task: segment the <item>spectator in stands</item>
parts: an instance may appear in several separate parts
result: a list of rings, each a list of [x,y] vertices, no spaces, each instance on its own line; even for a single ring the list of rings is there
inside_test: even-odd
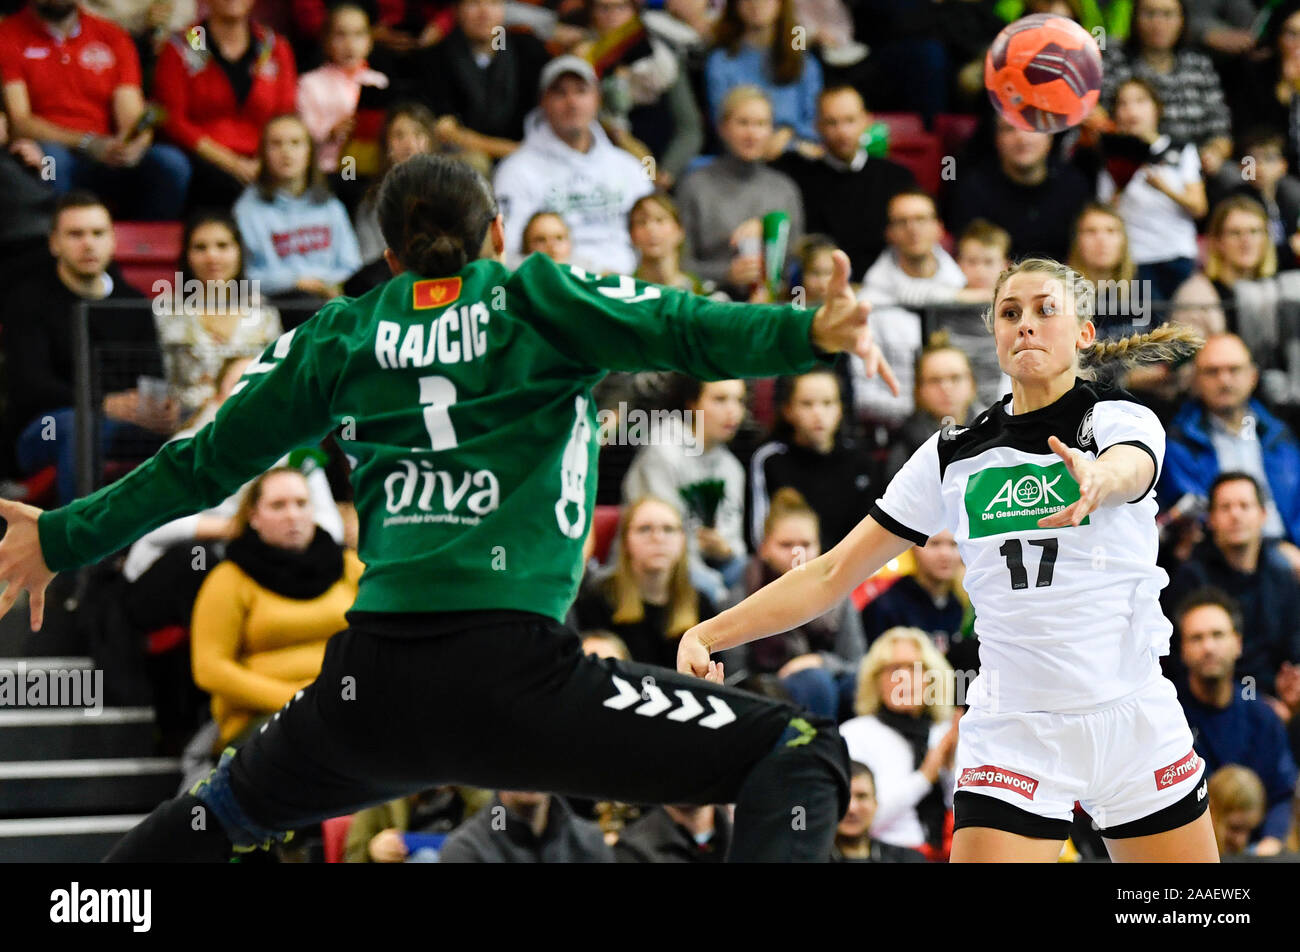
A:
[[[1209,808],[1213,821],[1217,845],[1221,856],[1237,856],[1248,853],[1252,837],[1266,816],[1266,792],[1258,776],[1248,768],[1240,765],[1226,765],[1215,772],[1208,780]]]
[[[120,26],[80,10],[74,0],[30,0],[25,9],[0,23],[0,77],[3,81],[4,106],[16,137],[34,139],[53,162],[53,175],[48,179],[59,194],[76,189],[93,189],[124,218],[165,219],[178,217],[184,203],[191,175],[190,163],[176,147],[157,143],[145,113],[139,59],[130,37]]]
[[[654,190],[652,181],[639,161],[613,144],[596,121],[599,99],[597,80],[591,65],[579,57],[568,55],[554,59],[541,71],[541,106],[527,117],[524,141],[519,150],[498,165],[493,185],[506,221],[507,249],[520,248],[523,228],[534,213],[544,209],[566,215],[573,235],[573,263],[591,271],[630,274],[637,264],[626,230],[626,217],[636,199]]]
[[[428,109],[417,103],[406,103],[395,106],[387,112],[381,136],[383,147],[383,159],[374,183],[359,203],[355,217],[355,231],[362,260],[367,266],[379,262],[383,269],[380,284],[391,274],[382,260],[382,254],[386,244],[380,229],[376,203],[379,184],[389,169],[416,154],[433,152],[436,140],[434,131],[435,119]]]
[[[1300,169],[1300,154],[1297,150],[1300,117],[1295,112],[1296,93],[1300,90],[1300,0],[1285,0],[1270,11],[1264,34],[1259,40],[1256,54],[1243,59],[1232,83],[1227,86],[1234,136],[1243,138],[1258,129],[1268,129],[1285,135],[1285,157],[1291,169]]]
[[[194,170],[191,194],[204,205],[231,205],[259,175],[259,141],[266,122],[295,108],[297,77],[293,55],[287,40],[267,27],[250,19],[252,0],[208,0],[209,17],[185,33],[175,33],[160,54],[154,80],[154,96],[166,111],[163,132],[189,154]]]
[[[330,534],[315,523],[309,487],[301,471],[288,467],[276,467],[254,480],[242,500],[225,560],[212,568],[204,580],[195,603],[191,629],[194,681],[212,696],[212,714],[219,727],[219,747],[238,745],[318,676],[329,637],[348,626],[343,616],[354,600],[363,566],[352,550],[341,547]]]
[[[785,211],[790,217],[789,248],[794,248],[805,230],[802,203],[798,188],[788,177],[764,164],[764,154],[772,134],[772,110],[766,94],[756,86],[733,87],[721,104],[719,132],[727,153],[685,176],[676,193],[689,251],[687,267],[706,280],[717,282],[733,299],[746,300],[763,279],[761,218],[771,211]]]
[[[793,487],[808,502],[817,517],[821,547],[828,550],[838,544],[865,516],[882,488],[871,452],[844,434],[845,402],[840,377],[830,368],[818,368],[806,374],[777,379],[774,396],[778,415],[771,440],[757,449],[750,461],[750,505],[752,538],[756,544],[770,534],[764,527],[769,519],[770,502],[783,487]]]
[[[856,84],[863,92],[872,110],[921,113],[927,127],[935,116],[948,112],[950,85],[955,65],[977,59],[982,64],[985,51],[1005,22],[999,19],[994,4],[962,2],[949,7],[922,0],[855,0],[851,5],[857,36],[870,46],[864,77]]]
[[[1194,270],[1198,253],[1196,220],[1206,215],[1206,194],[1196,147],[1157,133],[1163,106],[1153,87],[1145,80],[1133,78],[1117,86],[1113,116],[1118,131],[1142,140],[1149,145],[1149,159],[1125,182],[1117,182],[1109,169],[1103,168],[1099,175],[1097,193],[1099,200],[1112,203],[1123,218],[1139,280],[1147,282],[1155,301],[1167,301]]]
[[[927,861],[918,850],[894,846],[872,838],[870,831],[879,807],[872,770],[865,764],[855,760],[850,763],[850,801],[848,809],[838,825],[829,861],[871,863],[902,862],[918,863]]]
[[[1093,193],[1088,181],[1078,169],[1050,158],[1053,140],[1050,134],[1020,130],[998,115],[994,139],[996,156],[963,171],[952,184],[947,222],[950,229],[959,234],[974,218],[983,218],[1006,229],[1012,238],[1011,256],[1044,255],[1062,260],[1068,253],[1071,224]]]
[[[638,199],[628,214],[629,237],[639,259],[634,275],[637,279],[671,287],[678,287],[698,294],[708,294],[714,292],[715,284],[703,282],[698,276],[682,269],[682,248],[685,241],[685,232],[678,207],[671,197],[661,192],[656,192]]]
[[[61,197],[55,209],[49,241],[52,259],[10,290],[4,330],[9,396],[10,431],[18,435],[17,459],[23,473],[31,474],[52,464],[58,468],[58,493],[61,504],[76,497],[76,384],[73,307],[82,301],[139,301],[139,309],[124,309],[88,322],[91,344],[111,351],[101,357],[99,387],[103,392],[99,430],[102,452],[109,456],[129,448],[147,448],[151,453],[178,424],[179,406],[173,399],[161,404],[144,400],[136,389],[138,375],[162,376],[162,362],[152,317],[142,294],[126,283],[112,262],[115,244],[112,219],[101,201],[90,193],[73,191]]]
[[[1252,769],[1264,784],[1268,804],[1255,849],[1256,855],[1274,855],[1281,851],[1290,823],[1291,802],[1297,779],[1297,767],[1288,745],[1285,725],[1272,708],[1257,697],[1255,686],[1245,679],[1239,684],[1233,669],[1243,650],[1242,618],[1237,604],[1219,590],[1205,589],[1188,594],[1176,609],[1175,620],[1179,631],[1182,661],[1188,672],[1187,689],[1180,698],[1195,739],[1195,750],[1205,762],[1207,773],[1212,774],[1224,765],[1237,764]]]
[[[900,626],[918,628],[924,631],[953,668],[970,676],[979,670],[978,642],[974,634],[964,632],[966,606],[961,589],[963,566],[953,535],[946,530],[928,539],[926,545],[913,548],[913,567],[867,604],[862,611],[863,630],[869,647],[885,632]]]
[[[638,148],[656,159],[654,179],[657,188],[671,189],[692,159],[698,155],[704,143],[703,121],[688,77],[685,64],[670,44],[650,31],[639,15],[641,0],[587,0],[585,5],[594,37],[575,48],[574,52],[591,62],[601,83],[603,112],[611,125],[631,136]]]
[[[633,660],[675,668],[678,638],[691,626],[716,614],[715,601],[697,590],[691,583],[682,521],[675,506],[655,497],[644,497],[626,505],[620,517],[614,571],[602,578],[589,577],[574,604],[571,617],[575,628],[581,631],[596,629],[613,633],[622,638]]]
[[[256,357],[283,332],[279,314],[275,307],[261,305],[245,277],[243,246],[236,221],[225,211],[198,212],[187,221],[182,238],[182,257],[176,272],[181,287],[165,289],[154,301],[153,310],[169,386],[180,404],[182,419],[198,412],[216,393],[221,367],[233,356]],[[184,304],[178,312],[174,307],[177,302]]]
[[[555,212],[542,211],[534,214],[525,226],[522,238],[521,256],[526,257],[535,252],[546,254],[558,263],[569,263],[572,250],[571,233],[563,217]]]
[[[294,115],[277,117],[266,124],[259,150],[260,171],[256,183],[248,187],[233,208],[248,255],[246,270],[250,279],[259,281],[262,294],[285,299],[328,299],[341,293],[341,283],[361,267],[360,253],[352,226],[342,203],[328,191],[315,160],[313,144],[305,124]]]
[[[883,477],[886,484],[895,475],[920,446],[945,424],[968,425],[975,409],[976,381],[968,354],[954,345],[945,330],[933,333],[916,359],[914,396],[916,408],[899,430],[889,452]]]
[[[860,618],[851,598],[846,597],[838,606],[799,627],[743,646],[741,651],[732,651],[731,665],[750,674],[775,674],[792,699],[798,704],[821,716],[838,720],[841,708],[851,709],[858,665],[865,650]],[[790,571],[796,570],[822,553],[818,515],[796,489],[787,486],[774,492],[759,534],[759,548],[731,595],[734,604]]]
[[[615,862],[615,858],[598,825],[575,815],[562,797],[544,793],[498,791],[493,801],[450,834],[444,844],[438,860],[443,863],[566,863]]]
[[[11,287],[16,279],[29,273],[34,262],[46,258],[50,222],[57,195],[52,186],[39,176],[44,154],[35,140],[12,136],[7,117],[0,111],[0,286]]]
[[[538,102],[538,77],[548,57],[543,45],[532,34],[524,32],[505,33],[506,3],[502,0],[460,0],[455,5],[456,26],[439,42],[418,55],[417,95],[439,119],[439,139],[493,162],[511,155],[519,147],[525,131],[525,118]]]
[[[1163,107],[1160,117],[1160,131],[1180,143],[1192,143],[1200,152],[1201,165],[1207,175],[1215,175],[1224,161],[1231,157],[1231,118],[1218,72],[1208,55],[1190,48],[1185,40],[1184,0],[1134,0],[1133,31],[1126,44],[1111,44],[1106,51],[1100,104],[1107,109],[1118,109],[1117,93],[1133,77],[1146,81]]]
[[[114,21],[131,35],[141,56],[141,62],[150,64],[170,33],[183,29],[195,21],[197,13],[197,0],[81,0],[82,7],[95,15]]]
[[[1240,163],[1236,166],[1226,166],[1220,180],[1239,194],[1255,199],[1266,209],[1268,220],[1268,236],[1276,251],[1280,270],[1295,268],[1297,264],[1297,251],[1300,247],[1300,180],[1288,173],[1284,134],[1271,130],[1259,130],[1240,140]]]
[[[625,504],[651,494],[676,506],[685,521],[692,583],[720,605],[726,602],[729,588],[738,582],[747,560],[744,530],[745,470],[727,446],[738,430],[745,411],[745,382],[740,380],[703,382],[690,378],[680,378],[681,391],[677,397],[677,407],[690,412],[680,438],[671,436],[641,447],[624,479],[622,490]],[[689,503],[683,498],[683,490],[693,497]]]
[[[1211,51],[1227,55],[1238,55],[1249,51],[1254,45],[1254,28],[1260,8],[1269,5],[1254,0],[1185,0],[1185,10],[1187,17],[1187,36],[1190,41],[1203,46]]]
[[[991,289],[967,289],[965,274],[939,242],[943,229],[933,197],[920,189],[910,189],[894,195],[888,202],[887,248],[867,270],[859,297],[871,303],[876,338],[895,372],[902,392],[896,397],[881,380],[867,378],[861,359],[849,358],[854,371],[854,391],[858,415],[896,426],[913,413],[913,369],[922,347],[922,319],[913,309],[940,303],[981,303],[990,300]]]
[[[602,658],[613,658],[628,661],[632,660],[631,654],[625,642],[617,635],[611,632],[599,629],[581,633],[583,654],[590,654]]]
[[[1264,537],[1300,543],[1300,447],[1284,422],[1269,413],[1259,401],[1251,397],[1259,374],[1239,336],[1223,334],[1210,337],[1195,359],[1194,396],[1172,421],[1157,493],[1164,509],[1188,492],[1208,498],[1213,481],[1223,472],[1240,471],[1250,474],[1260,487],[1265,512]]]
[[[618,863],[719,863],[724,862],[731,838],[732,823],[727,807],[719,805],[657,805],[624,829],[613,849]]]
[[[1124,219],[1114,207],[1097,202],[1089,202],[1083,208],[1075,222],[1068,260],[1069,265],[1094,284],[1096,290],[1098,334],[1104,336],[1132,331],[1131,308],[1140,302],[1130,298],[1130,290],[1137,275],[1137,268],[1130,250],[1128,234]],[[1144,297],[1141,302],[1144,307],[1149,304]]]
[[[1002,371],[997,359],[996,344],[985,321],[986,298],[962,307],[942,307],[932,314],[936,331],[946,334],[950,345],[964,352],[975,381],[975,395],[971,409],[976,413],[991,405],[1011,389],[1010,378]],[[966,291],[990,295],[998,277],[1010,264],[1011,237],[1006,230],[978,217],[968,224],[957,239],[955,258],[966,279]]]
[[[733,89],[743,86],[758,86],[771,103],[771,116],[774,132],[764,145],[763,157],[772,160],[788,149],[814,143],[816,136],[817,97],[823,84],[822,69],[815,56],[797,48],[793,41],[795,23],[794,0],[727,0],[714,34],[714,46],[705,63],[705,83],[711,119],[720,128],[727,118],[726,99]]]
[[[430,789],[358,812],[354,816],[346,838],[345,863],[396,863],[406,861],[410,855],[403,834],[447,834],[492,802],[492,792],[470,787],[442,786]]]
[[[1278,696],[1277,678],[1282,677],[1283,693],[1292,694],[1292,674],[1282,674],[1284,663],[1300,664],[1300,630],[1294,621],[1300,617],[1300,587],[1292,565],[1279,549],[1287,545],[1262,537],[1265,512],[1258,482],[1245,472],[1220,473],[1210,488],[1207,527],[1209,535],[1177,571],[1164,594],[1166,609],[1178,605],[1187,592],[1210,585],[1233,597],[1240,604],[1243,623],[1235,627],[1244,640],[1237,673],[1253,679],[1261,693]],[[1289,695],[1287,703],[1297,700]]]
[[[368,60],[372,45],[369,18],[365,9],[357,3],[342,3],[330,9],[324,42],[327,58],[326,64],[299,76],[297,93],[297,112],[307,127],[316,146],[318,169],[327,174],[339,171],[342,151],[357,130],[357,111],[364,89],[387,90],[391,84],[387,75],[369,67]]]
[[[817,130],[825,154],[813,157],[791,149],[778,159],[775,167],[793,179],[800,188],[808,231],[827,234],[850,256],[852,281],[858,282],[884,249],[888,201],[898,193],[916,187],[912,171],[884,157],[869,157],[861,141],[871,119],[857,90],[847,85],[823,89],[817,101]]]
[[[856,717],[839,726],[852,759],[868,765],[876,781],[879,804],[871,831],[873,838],[892,845],[917,849],[926,844],[936,849],[942,840],[946,809],[950,809],[952,794],[952,762],[956,747],[957,727],[952,718],[953,671],[921,629],[896,628],[881,634],[862,661],[857,686]]]
[[[896,194],[888,200],[885,236],[888,246],[868,269],[863,282],[863,296],[875,306],[893,305],[915,307],[955,301],[981,303],[989,301],[991,289],[965,290],[966,275],[940,242],[943,227],[934,198],[922,190],[914,188]]]

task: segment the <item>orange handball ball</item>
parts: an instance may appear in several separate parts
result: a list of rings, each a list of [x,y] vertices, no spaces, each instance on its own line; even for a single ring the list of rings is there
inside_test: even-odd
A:
[[[1073,21],[1054,14],[1035,14],[1008,24],[996,37],[985,58],[985,85],[992,103],[1011,124],[1028,131],[1055,133],[1079,124],[1097,106],[1102,79],[1102,59],[1097,43],[1085,29]]]

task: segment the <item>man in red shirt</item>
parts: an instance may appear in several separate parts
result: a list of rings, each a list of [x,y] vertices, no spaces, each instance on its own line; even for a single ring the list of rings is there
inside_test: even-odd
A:
[[[181,215],[191,174],[189,162],[181,151],[170,145],[154,145],[152,129],[139,126],[145,112],[138,55],[130,36],[117,25],[79,10],[74,0],[31,0],[23,10],[0,23],[0,78],[3,82],[3,99],[15,136],[38,140],[46,158],[41,174],[62,194],[74,189],[91,188],[116,207],[119,218],[168,219]]]

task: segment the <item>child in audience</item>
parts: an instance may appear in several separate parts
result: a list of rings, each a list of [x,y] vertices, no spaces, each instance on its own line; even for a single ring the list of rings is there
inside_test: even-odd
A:
[[[685,241],[685,233],[677,206],[671,197],[659,191],[640,198],[629,211],[629,234],[631,242],[638,254],[638,265],[634,275],[637,279],[671,287],[679,287],[694,293],[716,295],[726,300],[726,295],[717,294],[715,283],[702,281],[698,276],[681,268],[682,249]]]
[[[847,711],[855,691],[857,667],[866,649],[860,618],[851,598],[845,597],[837,607],[795,629],[750,643],[735,651],[729,665],[743,665],[746,674],[775,674],[795,702],[822,716],[837,719],[842,707]],[[822,551],[818,516],[798,490],[786,486],[774,494],[762,528],[760,546],[731,597],[736,603],[760,588],[817,557]]]
[[[558,263],[569,264],[572,248],[572,242],[569,228],[562,216],[556,212],[542,211],[534,214],[529,220],[525,227],[522,238],[522,255],[526,257],[533,252],[542,252]]]
[[[260,281],[263,295],[326,300],[340,294],[342,283],[362,265],[354,231],[342,203],[327,190],[315,160],[313,143],[304,122],[295,116],[287,115],[272,119],[264,128],[259,151],[261,166],[257,182],[249,187],[235,204],[234,211],[248,254],[247,277]]]
[[[434,116],[425,106],[417,103],[404,103],[391,108],[386,115],[381,135],[383,158],[375,181],[357,207],[355,219],[356,231],[361,257],[366,266],[379,261],[383,268],[382,276],[385,280],[388,274],[387,265],[382,263],[382,254],[386,244],[379,225],[376,202],[378,186],[389,169],[416,154],[433,152],[435,147]]]
[[[794,487],[818,517],[822,544],[828,549],[839,543],[865,516],[878,495],[877,467],[869,452],[841,434],[845,403],[838,374],[828,368],[819,368],[801,375],[778,379],[775,390],[778,418],[771,441],[757,448],[750,465],[751,525],[755,543],[764,537],[770,502],[783,487]]]
[[[357,174],[373,173],[376,129],[358,130],[358,107],[364,86],[386,91],[389,85],[388,76],[369,67],[367,60],[372,47],[369,17],[362,5],[354,3],[342,3],[330,9],[324,39],[327,63],[300,76],[297,94],[297,110],[307,127],[316,146],[318,169],[327,174],[339,171],[341,153],[344,145],[355,138],[366,144],[366,169],[352,169]]]

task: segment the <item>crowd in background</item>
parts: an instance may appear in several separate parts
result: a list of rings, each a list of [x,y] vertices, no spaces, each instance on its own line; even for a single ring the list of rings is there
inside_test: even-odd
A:
[[[1173,646],[1166,661],[1211,774],[1209,794],[1221,851],[1265,856],[1300,851],[1300,442],[1300,3],[1245,0],[374,0],[0,0],[0,272],[4,375],[0,457],[7,493],[54,506],[79,494],[73,304],[112,302],[90,325],[105,356],[95,378],[93,435],[104,458],[127,466],[208,423],[251,359],[331,297],[365,294],[387,279],[375,192],[386,169],[420,152],[453,154],[491,178],[505,221],[509,265],[537,252],[592,274],[617,273],[722,299],[819,306],[840,248],[903,392],[895,396],[853,356],[791,379],[702,381],[662,373],[610,374],[595,395],[614,420],[656,413],[686,421],[680,438],[639,446],[602,439],[598,503],[619,508],[611,534],[590,536],[588,570],[569,618],[590,651],[673,667],[681,633],[842,541],[910,455],[945,422],[968,423],[1009,391],[983,320],[998,275],[1013,259],[1040,254],[1066,261],[1096,285],[1100,335],[1129,334],[1168,320],[1194,325],[1208,341],[1193,361],[1135,369],[1117,381],[1160,415],[1170,438],[1157,489]],[[217,507],[154,530],[113,565],[123,625],[153,649],[153,697],[167,744],[201,774],[216,747],[239,743],[313,678],[361,576],[343,440],[296,451]],[[834,860],[942,861],[951,839],[955,698],[922,690],[932,680],[958,685],[979,670],[978,623],[964,593],[957,543],[943,532],[867,581],[840,606],[800,628],[723,654],[729,681],[839,719],[853,760],[852,803],[837,832]],[[587,803],[541,793],[438,788],[357,815],[348,837],[349,860],[714,861],[726,855],[729,807]],[[1079,127],[1055,136],[1022,130],[990,110],[982,85],[983,51],[1006,22],[1034,11],[1073,17],[1104,42],[1105,81],[1098,109]],[[176,275],[203,288],[256,285],[260,294],[234,307],[150,298],[114,265],[116,221],[183,222]],[[968,116],[950,155],[908,153],[906,129],[935,133]],[[1105,856],[1083,817],[1068,847],[1071,855]]]

